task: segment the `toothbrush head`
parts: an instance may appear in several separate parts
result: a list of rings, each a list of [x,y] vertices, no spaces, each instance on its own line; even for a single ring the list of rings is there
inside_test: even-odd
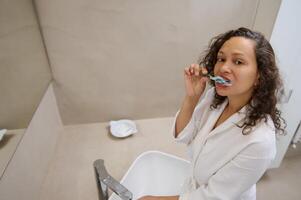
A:
[[[232,85],[230,80],[227,80],[219,76],[215,76],[215,77],[210,75],[209,78],[214,81],[220,84],[227,86],[231,86]]]

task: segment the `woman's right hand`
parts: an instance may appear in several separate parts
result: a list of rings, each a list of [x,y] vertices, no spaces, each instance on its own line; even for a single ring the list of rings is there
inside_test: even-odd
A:
[[[197,64],[191,64],[190,67],[186,67],[184,70],[184,74],[185,84],[186,94],[189,98],[198,99],[200,98],[204,91],[206,86],[206,81],[207,83],[208,79],[205,75],[204,77],[203,74],[207,74],[208,73],[205,67],[201,67]]]

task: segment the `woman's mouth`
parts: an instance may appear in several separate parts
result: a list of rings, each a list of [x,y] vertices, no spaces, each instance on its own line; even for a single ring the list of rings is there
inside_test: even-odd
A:
[[[216,80],[215,79],[215,84],[217,84],[221,86],[225,86],[228,87],[232,85],[232,81],[228,78],[223,76],[215,76]]]
[[[224,84],[218,83],[216,81],[215,86],[218,88],[224,89],[230,87]]]

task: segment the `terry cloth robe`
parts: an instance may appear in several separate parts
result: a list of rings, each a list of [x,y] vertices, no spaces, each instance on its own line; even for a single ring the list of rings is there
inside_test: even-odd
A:
[[[242,122],[246,115],[246,106],[236,113],[231,116],[225,121],[214,129],[213,128],[216,122],[226,106],[228,102],[227,100],[214,110],[210,108],[215,92],[214,88],[210,88],[206,93],[199,101],[195,109],[189,122],[184,129],[180,132],[175,140],[179,142],[187,144],[189,157],[191,162],[191,174],[184,184],[183,191],[180,196],[180,200],[256,200],[256,183],[264,173],[274,158],[276,154],[275,128],[272,120],[269,115],[267,122],[261,120],[252,130],[250,134],[246,135],[242,135],[242,129],[235,125]],[[176,119],[180,110],[177,111],[172,128],[172,132],[175,137],[175,129]]]

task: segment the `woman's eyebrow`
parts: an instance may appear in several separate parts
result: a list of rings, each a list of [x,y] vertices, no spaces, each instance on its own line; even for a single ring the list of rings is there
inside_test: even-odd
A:
[[[239,52],[235,52],[231,54],[234,55],[245,56],[245,54]],[[218,54],[224,54],[224,52],[223,51],[219,51]]]
[[[231,55],[236,55],[245,56],[243,55],[245,54],[236,52]]]

